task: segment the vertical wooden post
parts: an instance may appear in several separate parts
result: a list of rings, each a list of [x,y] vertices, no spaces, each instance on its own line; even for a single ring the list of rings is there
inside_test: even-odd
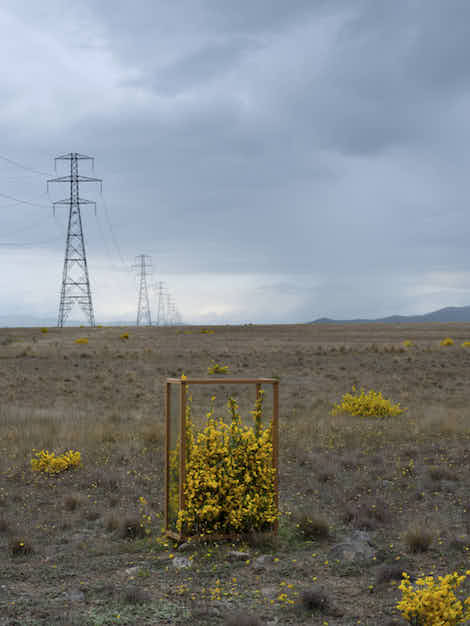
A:
[[[278,512],[279,502],[279,457],[278,453],[279,445],[279,381],[275,381],[273,384],[273,405],[272,428],[273,463],[275,470],[274,483],[276,512]],[[277,533],[278,529],[278,519],[276,519],[274,526],[274,532]]]
[[[180,461],[179,482],[179,511],[183,511],[185,507],[185,485],[186,463],[186,392],[187,386],[185,381],[181,381],[180,386],[180,456],[179,463]],[[180,539],[183,537],[183,530],[179,531]]]
[[[165,516],[165,530],[169,531],[169,521],[168,517],[169,511],[169,495],[170,485],[169,483],[170,479],[169,475],[170,471],[170,462],[169,458],[170,446],[170,434],[171,394],[171,387],[169,382],[166,382],[165,391],[165,415],[166,431],[165,454],[165,508],[164,512]]]

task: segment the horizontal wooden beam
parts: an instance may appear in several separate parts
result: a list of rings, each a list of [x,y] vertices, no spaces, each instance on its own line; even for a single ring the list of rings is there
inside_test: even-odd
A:
[[[167,378],[165,382],[172,384],[183,384],[181,383],[190,384],[274,384],[278,382],[278,379],[272,378],[225,378],[221,377],[207,378],[188,378],[183,379],[179,378]]]

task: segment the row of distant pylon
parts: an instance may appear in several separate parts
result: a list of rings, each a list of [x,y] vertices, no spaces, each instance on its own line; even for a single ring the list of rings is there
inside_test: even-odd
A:
[[[160,281],[154,283],[153,278],[152,261],[149,255],[141,254],[136,257],[136,262],[133,268],[137,271],[138,279],[138,302],[136,324],[138,326],[150,326],[154,325],[161,326],[174,325],[181,324],[182,320],[175,301],[164,282]],[[156,314],[152,315],[152,309],[151,302],[153,299],[156,303]]]
[[[81,205],[94,205],[96,210],[96,203],[82,198],[79,189],[80,183],[97,182],[103,185],[100,179],[79,174],[79,163],[83,161],[91,161],[93,167],[94,158],[75,152],[56,157],[55,161],[70,161],[70,174],[47,180],[48,183],[68,183],[70,190],[70,197],[53,203],[54,209],[59,205],[66,205],[69,210],[67,236],[59,308],[58,327],[64,326],[74,305],[78,305],[85,314],[90,326],[95,326],[95,321],[90,284],[81,215]],[[136,268],[139,272],[139,290],[137,320],[137,326],[160,326],[181,324],[182,320],[174,299],[163,282],[153,283],[150,256],[142,254],[136,257]],[[153,291],[153,295],[156,300],[156,313],[153,323],[149,291]]]

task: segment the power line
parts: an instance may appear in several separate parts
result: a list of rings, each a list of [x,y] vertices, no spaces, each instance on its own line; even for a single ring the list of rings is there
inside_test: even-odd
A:
[[[128,265],[124,259],[118,242],[109,216],[108,205],[102,193],[101,196],[104,208],[105,217],[111,236],[112,241],[115,248],[122,264],[127,270]]]
[[[0,197],[3,197],[7,199],[12,200],[17,203],[24,204],[36,207],[45,208],[49,208],[49,206],[30,201],[20,199],[13,196],[2,193],[0,193]]]
[[[38,242],[12,242],[0,243],[0,247],[6,247],[27,248],[31,248],[31,249],[42,246],[57,242],[62,238],[56,237],[56,238],[44,241]]]
[[[40,171],[20,163],[19,162],[9,158],[2,155],[0,155],[0,159],[22,169],[29,171],[42,176],[51,176],[51,174]]]

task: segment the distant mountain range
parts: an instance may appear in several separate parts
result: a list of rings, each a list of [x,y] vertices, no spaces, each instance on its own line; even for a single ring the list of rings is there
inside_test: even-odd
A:
[[[317,319],[309,323],[370,323],[374,322],[379,323],[415,323],[432,322],[470,322],[470,306],[463,306],[459,307],[446,307],[436,311],[420,315],[410,315],[408,316],[396,315],[375,319],[361,319],[363,318],[344,320],[337,320],[325,317]]]

